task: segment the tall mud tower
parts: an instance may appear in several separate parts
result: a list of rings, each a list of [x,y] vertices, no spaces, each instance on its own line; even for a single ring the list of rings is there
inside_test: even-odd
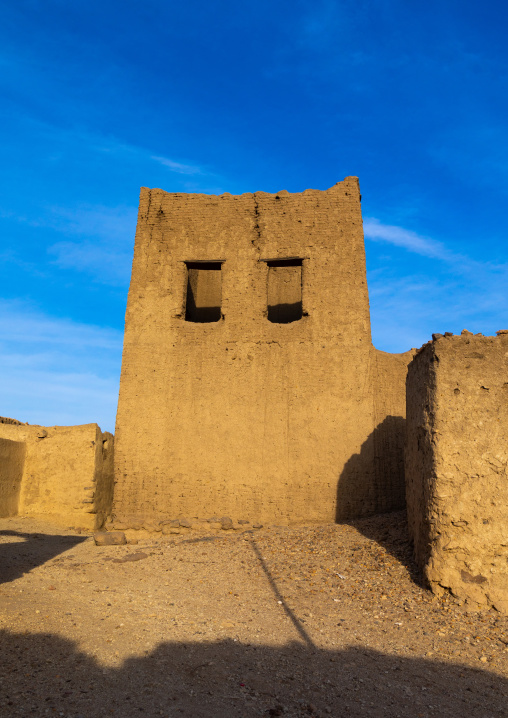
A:
[[[183,516],[204,518],[228,515],[235,519],[280,522],[327,521],[393,508],[403,501],[400,424],[389,424],[404,414],[404,379],[409,355],[387,356],[372,349],[358,179],[351,176],[328,190],[212,196],[169,193],[142,188],[132,274],[128,300],[115,449],[115,520],[134,527]],[[392,387],[376,400],[374,387]]]

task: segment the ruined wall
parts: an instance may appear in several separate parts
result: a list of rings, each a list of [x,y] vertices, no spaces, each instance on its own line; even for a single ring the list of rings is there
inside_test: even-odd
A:
[[[25,458],[25,444],[21,442],[0,438],[0,517],[13,516],[17,514],[18,505]]]
[[[425,345],[409,366],[407,382],[407,427],[406,470],[408,520],[418,562],[435,593],[448,588],[455,596],[490,605],[508,614],[508,333],[503,333],[496,337],[484,337],[463,333],[462,337],[445,336]]]
[[[95,455],[94,488],[93,501],[92,505],[95,512],[95,519],[94,528],[100,528],[103,524],[105,520],[111,513],[113,503],[114,483],[114,435],[109,432],[102,432],[97,426],[97,439],[95,445]]]
[[[326,521],[379,511],[373,432],[386,407],[374,406],[374,385],[379,373],[371,338],[358,179],[349,177],[328,190],[215,196],[176,194],[142,188],[134,257],[127,309],[119,403],[116,426],[114,519],[117,526],[151,526],[159,520],[184,516],[204,518],[225,515],[251,520],[281,522]]]
[[[107,433],[103,434],[96,424],[66,427],[40,427],[12,421],[0,423],[0,441],[18,445],[23,448],[24,459],[16,499],[12,495],[8,515],[18,514],[39,518],[61,526],[91,529],[100,527],[111,510],[113,486],[113,436]],[[12,458],[9,465],[14,469]]]

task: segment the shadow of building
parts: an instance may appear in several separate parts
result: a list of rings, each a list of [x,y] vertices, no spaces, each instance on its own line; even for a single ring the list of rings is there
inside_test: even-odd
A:
[[[3,542],[0,547],[0,584],[12,581],[20,577],[24,574],[52,559],[59,554],[72,548],[87,539],[83,536],[67,535],[54,535],[34,533],[24,533],[13,530],[0,530],[0,536],[15,537],[20,540],[15,541]]]
[[[505,715],[508,680],[495,673],[445,662],[387,654],[361,646],[353,646],[340,650],[323,650],[294,641],[281,647],[243,644],[230,639],[207,643],[163,642],[147,655],[130,657],[117,667],[102,666],[95,658],[78,650],[74,642],[49,634],[21,634],[1,632],[2,658],[11,668],[2,693],[1,715],[61,715],[87,718],[148,716],[208,718],[231,716],[247,718],[274,715],[297,718],[334,716],[363,717],[420,716],[424,718],[438,715],[442,718]]]
[[[404,462],[404,439],[405,419],[400,416],[387,416],[374,430],[362,445],[360,452],[352,455],[345,465],[337,483],[337,499],[336,522],[342,522],[351,519],[403,509],[405,505]]]

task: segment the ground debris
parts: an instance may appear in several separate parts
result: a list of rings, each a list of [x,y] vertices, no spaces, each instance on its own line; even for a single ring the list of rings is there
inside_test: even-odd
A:
[[[136,548],[118,544],[99,551],[88,538],[17,518],[0,520],[1,562],[0,607],[2,650],[0,716],[23,714],[131,718],[138,715],[212,717],[240,715],[244,718],[279,715],[289,718],[332,715],[395,717],[409,715],[452,718],[504,714],[507,698],[508,621],[493,611],[478,613],[451,597],[436,598],[421,584],[405,532],[404,515],[399,513],[337,525],[270,527],[246,533],[226,531],[196,538],[188,535],[140,537]]]

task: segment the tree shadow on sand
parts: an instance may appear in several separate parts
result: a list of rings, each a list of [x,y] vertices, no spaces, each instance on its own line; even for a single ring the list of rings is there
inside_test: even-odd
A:
[[[508,680],[492,672],[442,662],[385,654],[357,645],[341,650],[324,650],[294,642],[281,647],[243,644],[231,639],[207,643],[162,643],[149,653],[127,659],[117,667],[104,667],[92,656],[80,652],[72,641],[48,634],[31,635],[2,632],[0,638],[5,680],[0,706],[0,715],[63,715],[67,718],[117,716],[186,716],[209,718],[229,716],[245,718],[275,715],[298,718],[313,716],[384,717],[400,716],[482,718],[506,715]]]

